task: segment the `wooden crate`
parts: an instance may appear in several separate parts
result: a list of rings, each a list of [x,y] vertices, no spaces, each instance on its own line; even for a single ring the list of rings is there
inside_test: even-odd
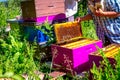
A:
[[[24,20],[28,20],[40,22],[44,22],[46,19],[50,20],[54,20],[66,18],[65,17],[64,11],[65,12],[64,0],[29,0],[27,1],[22,1],[21,3],[22,15]]]
[[[88,62],[89,60],[88,55],[93,52],[97,50],[96,46],[97,47],[102,48],[102,41],[100,40],[96,40],[84,38],[82,36],[81,27],[79,23],[75,22],[66,22],[68,23],[55,24],[54,27],[57,40],[57,44],[55,44],[51,45],[52,57],[52,62],[53,66],[52,64],[53,69],[63,71],[67,73],[69,73],[73,75],[77,74],[83,71],[88,70],[88,66],[89,66]]]

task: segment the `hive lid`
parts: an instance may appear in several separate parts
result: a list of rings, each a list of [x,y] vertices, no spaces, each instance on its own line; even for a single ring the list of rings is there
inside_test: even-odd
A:
[[[68,42],[74,40],[76,40],[82,36],[82,33],[80,23],[73,21],[75,22],[68,22],[64,23],[54,24],[54,30],[56,37],[57,44],[58,43],[62,43],[68,41]]]

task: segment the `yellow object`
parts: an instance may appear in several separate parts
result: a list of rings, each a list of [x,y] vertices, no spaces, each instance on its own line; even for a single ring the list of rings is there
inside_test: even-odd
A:
[[[68,22],[64,23],[54,24],[54,31],[56,35],[56,39],[57,43],[62,43],[60,42],[68,41],[69,43],[69,40],[73,40],[75,38],[83,36],[82,35],[82,33],[80,23],[79,23],[75,21],[73,22]]]
[[[92,41],[90,40],[82,43],[81,43],[74,45],[67,47],[70,48],[77,48],[81,46],[86,46],[84,45],[90,44],[95,42],[93,39]]]
[[[113,54],[119,53],[118,52],[119,48],[117,48],[110,50],[108,53],[107,51],[105,55],[107,56],[105,57],[113,56],[111,55],[115,56]]]
[[[116,44],[112,44],[107,46],[103,48],[102,48],[106,57],[113,58],[114,58],[115,55],[119,53],[118,52],[120,49],[120,45]],[[100,54],[97,50],[97,52],[93,53],[93,55],[96,54],[94,55],[100,56]]]
[[[89,5],[88,6],[91,11],[92,12],[96,12],[94,11],[100,8],[102,9],[102,4],[99,2],[95,3],[95,5],[94,5],[89,2]]]
[[[93,12],[95,11],[95,7],[92,5],[90,5],[88,6],[92,13]]]

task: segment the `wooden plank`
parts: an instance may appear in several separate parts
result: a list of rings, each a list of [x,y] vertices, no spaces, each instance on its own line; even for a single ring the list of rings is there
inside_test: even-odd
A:
[[[64,2],[64,0],[35,0],[34,2],[37,4],[44,4],[52,2]]]
[[[39,16],[45,16],[58,14],[65,13],[64,9],[62,8],[49,9],[51,8],[44,10],[37,10],[36,15]]]
[[[55,71],[52,72],[48,74],[48,75],[52,77],[53,78],[49,80],[55,80],[59,77],[65,76],[67,74],[65,72]]]
[[[65,6],[64,3],[60,2],[58,3],[54,3],[48,4],[50,3],[42,4],[34,4],[36,5],[35,7],[36,11],[38,9],[45,9],[54,8],[58,8],[62,7],[64,10]]]

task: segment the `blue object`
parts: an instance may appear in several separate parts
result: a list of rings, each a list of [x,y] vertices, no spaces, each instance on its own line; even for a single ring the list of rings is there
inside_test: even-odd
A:
[[[46,43],[48,40],[50,38],[41,31],[29,26],[25,26],[24,29],[25,34],[27,37],[28,41],[32,42],[36,41],[39,45],[43,45],[46,44]]]
[[[26,38],[27,36],[28,41],[33,42],[34,42],[35,39],[37,35],[37,30],[30,26],[24,26],[24,31]]]
[[[37,43],[39,43],[39,45],[47,44],[45,43],[47,42],[49,37],[42,32],[43,31],[38,30],[37,34],[37,38],[35,39],[37,39]]]

